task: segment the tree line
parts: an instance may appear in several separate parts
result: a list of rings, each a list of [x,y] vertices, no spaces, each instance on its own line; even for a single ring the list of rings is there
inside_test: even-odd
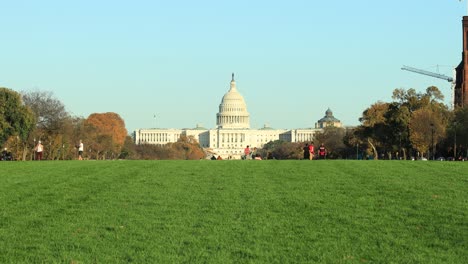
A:
[[[375,159],[381,158],[390,159],[395,157],[403,159],[416,159],[421,158],[434,159],[440,157],[458,159],[464,159],[467,155],[466,150],[468,135],[468,112],[466,107],[458,107],[453,110],[443,103],[444,96],[436,86],[430,86],[423,93],[419,93],[414,89],[394,89],[392,96],[393,102],[376,102],[365,110],[360,118],[361,124],[348,139],[349,144],[361,145],[365,151]]]
[[[193,138],[182,138],[176,143],[166,146],[136,146],[126,130],[124,120],[116,113],[111,112],[103,113],[93,113],[86,118],[74,116],[69,113],[62,102],[53,96],[53,92],[43,91],[18,92],[7,88],[0,88],[0,145],[3,153],[8,153],[8,157],[15,160],[34,160],[34,147],[40,140],[44,148],[43,159],[50,160],[71,160],[77,158],[78,144],[81,139],[84,143],[84,157],[88,159],[116,159],[120,158],[137,159],[152,159],[156,158],[177,159],[198,159],[204,156],[203,151]]]
[[[40,139],[45,148],[44,158],[50,160],[68,160],[77,158],[77,145],[80,139],[85,143],[85,159],[200,159],[205,157],[204,151],[193,137],[182,137],[176,142],[162,146],[154,145],[136,145],[128,134],[123,119],[116,113],[94,113],[86,118],[74,116],[67,112],[63,103],[50,92],[36,91],[19,93],[7,88],[0,88],[0,145],[8,150],[16,160],[33,160],[33,148]],[[327,127],[315,135],[314,143],[316,147],[322,143],[327,147],[327,158],[336,159],[411,159],[447,157],[464,160],[467,156],[468,132],[468,107],[449,109],[443,102],[444,97],[437,87],[431,85],[422,94],[414,89],[394,89],[391,102],[376,102],[365,109],[359,119],[361,125],[351,128]],[[302,147],[306,142],[292,143],[278,140],[267,144],[257,152],[264,158],[287,159],[300,159],[302,155]]]
[[[433,159],[441,158],[459,160],[466,160],[468,155],[467,151],[468,139],[468,107],[458,107],[450,110],[443,102],[444,97],[437,87],[431,86],[423,92],[418,92],[414,89],[394,89],[391,102],[376,102],[365,109],[359,119],[361,125],[351,128],[326,127],[322,132],[316,134],[314,141],[315,146],[324,143],[328,151],[328,158],[353,159]],[[302,154],[302,146],[307,142],[295,143],[276,141],[265,145],[262,154],[279,159],[300,159]]]

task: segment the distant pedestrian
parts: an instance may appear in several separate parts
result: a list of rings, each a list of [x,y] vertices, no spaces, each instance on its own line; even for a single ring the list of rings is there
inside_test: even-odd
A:
[[[257,153],[257,148],[255,147],[254,146],[253,150],[250,155],[251,155],[252,159],[256,157]]]
[[[78,146],[78,160],[83,160],[83,157],[82,157],[84,149],[84,145],[81,139],[80,142]]]
[[[36,154],[36,160],[40,161],[41,159],[42,161],[44,147],[41,142],[40,140],[39,140],[37,145],[34,148],[34,150]]]
[[[244,150],[244,159],[251,159],[251,151],[249,146],[248,144]]]
[[[312,141],[311,144],[309,146],[309,159],[312,160],[313,160],[315,152],[314,148],[314,144]]]
[[[319,148],[319,159],[326,159],[327,151],[323,143],[322,143]]]
[[[310,157],[310,152],[308,143],[307,142],[303,148],[303,156],[304,160],[308,160]]]

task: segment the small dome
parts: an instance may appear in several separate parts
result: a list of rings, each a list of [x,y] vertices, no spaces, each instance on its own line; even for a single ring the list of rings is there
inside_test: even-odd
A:
[[[275,130],[267,124],[263,124],[265,125],[261,128],[258,130]]]
[[[196,124],[196,127],[191,130],[208,130],[208,129],[204,127],[200,124]]]
[[[333,116],[333,113],[331,109],[329,107],[325,113],[325,116],[319,120],[317,121],[320,123],[339,122],[341,121],[339,120]]]

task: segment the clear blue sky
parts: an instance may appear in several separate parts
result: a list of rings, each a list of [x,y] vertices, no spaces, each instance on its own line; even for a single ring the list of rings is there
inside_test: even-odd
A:
[[[414,88],[420,92],[432,84],[438,86],[450,102],[450,84],[445,81],[400,70],[403,64],[434,71],[449,75],[461,59],[462,40],[461,21],[467,10],[466,3],[455,0],[331,1],[294,0],[286,1],[203,1],[126,1],[0,0],[1,23],[0,28],[0,85],[19,91],[39,90],[52,91],[73,115],[85,117],[94,112],[117,112],[125,121],[129,133],[138,128],[162,127],[167,128],[190,128],[199,123],[208,128],[216,127],[216,115],[222,97],[228,90],[232,72],[235,72],[238,89],[245,98],[251,118],[251,126],[256,129],[266,123],[275,128],[298,128],[313,127],[329,106],[345,125],[356,125],[363,110],[378,100],[390,101],[393,88]]]

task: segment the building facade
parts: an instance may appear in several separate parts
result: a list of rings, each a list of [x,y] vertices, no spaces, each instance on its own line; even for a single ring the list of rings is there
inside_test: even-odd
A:
[[[147,144],[164,145],[168,143],[175,142],[182,136],[194,137],[199,143],[209,154],[218,155],[224,158],[240,159],[244,152],[244,148],[248,145],[251,148],[261,148],[270,141],[281,140],[288,142],[309,142],[313,141],[315,134],[331,124],[337,127],[341,127],[341,123],[338,119],[334,118],[330,109],[327,110],[326,116],[318,121],[315,128],[293,129],[274,129],[265,125],[262,129],[250,129],[250,116],[244,99],[237,89],[233,73],[229,89],[223,97],[219,106],[219,110],[216,116],[216,123],[217,127],[213,129],[204,128],[198,125],[192,129],[139,129],[134,132],[134,139],[136,144]]]
[[[455,107],[463,107],[468,105],[468,16],[464,16],[462,20],[462,59],[459,65],[455,69],[456,76],[455,80],[454,95],[454,103]]]

